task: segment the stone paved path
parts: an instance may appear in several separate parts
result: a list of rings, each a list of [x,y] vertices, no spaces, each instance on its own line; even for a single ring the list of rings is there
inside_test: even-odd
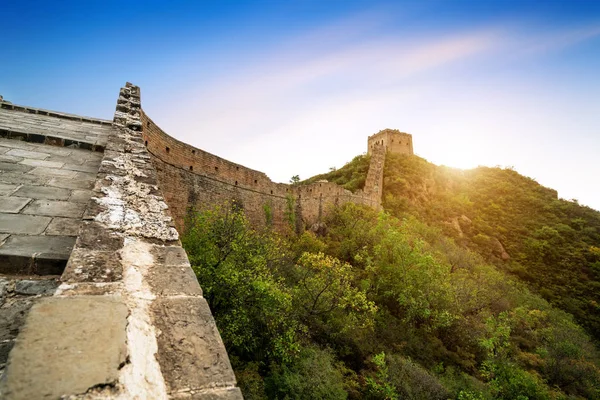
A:
[[[37,109],[27,109],[22,111],[0,108],[0,137],[2,133],[13,132],[34,135],[39,135],[42,142],[44,137],[60,138],[69,141],[80,143],[87,143],[91,145],[96,145],[105,146],[110,132],[112,128],[109,121],[105,121],[96,119],[87,121],[81,120],[83,117],[72,116],[68,114],[58,113],[54,113]],[[64,118],[59,118],[55,116],[39,114],[34,114],[34,112],[43,112],[61,116]]]
[[[87,150],[67,148],[0,138],[0,274],[20,274],[57,275],[61,274],[72,250],[83,214],[91,192],[102,157],[102,153]]]

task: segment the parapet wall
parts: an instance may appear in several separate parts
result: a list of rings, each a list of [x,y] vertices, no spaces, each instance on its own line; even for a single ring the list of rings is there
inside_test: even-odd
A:
[[[54,296],[41,299],[32,308],[9,356],[6,371],[0,384],[0,398],[9,400],[32,399],[157,399],[238,400],[242,399],[225,349],[207,303],[183,248],[162,195],[157,176],[141,135],[139,88],[128,83],[120,92],[114,123],[96,179],[93,196],[87,206],[75,245]]]
[[[288,227],[287,215],[291,212],[296,212],[300,224],[309,227],[320,220],[324,211],[329,205],[350,202],[367,205],[379,209],[381,201],[380,189],[384,171],[379,171],[380,177],[371,179],[362,191],[353,193],[335,184],[327,182],[319,182],[308,185],[291,185],[273,182],[263,173],[229,161],[184,143],[168,135],[151,120],[148,115],[142,112],[143,139],[157,172],[160,185],[175,221],[178,231],[183,232],[185,216],[190,208],[204,209],[233,200],[244,209],[247,216],[254,226],[264,226],[271,223],[275,229],[284,230]]]

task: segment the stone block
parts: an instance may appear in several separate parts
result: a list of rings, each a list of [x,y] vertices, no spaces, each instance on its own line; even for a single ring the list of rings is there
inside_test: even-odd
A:
[[[81,220],[79,219],[70,218],[54,217],[46,229],[44,233],[47,235],[57,236],[77,236],[81,222]]]
[[[6,154],[12,156],[21,157],[29,159],[36,159],[43,160],[49,157],[49,153],[32,151],[28,150],[20,149],[16,148],[7,152]],[[33,148],[33,146],[28,144],[28,148]]]
[[[5,155],[0,155],[0,162],[15,163],[17,163],[24,160],[24,158],[20,157]]]
[[[69,197],[69,201],[73,202],[82,203],[87,203],[90,199],[92,194],[92,190],[73,190],[73,191],[70,198]]]
[[[25,295],[50,295],[54,293],[56,289],[59,285],[59,281],[52,279],[41,279],[37,280],[20,280],[16,281],[15,286],[15,293]]]
[[[65,169],[80,172],[95,174],[98,172],[99,167],[99,163],[94,164],[96,165],[84,164],[65,164],[62,169]]]
[[[0,200],[0,213],[10,213],[15,214],[20,212],[31,200],[30,198],[12,197],[2,197]]]
[[[77,241],[77,248],[101,251],[110,251],[114,252],[120,250],[123,246],[123,238],[100,223],[92,221],[83,221]]]
[[[52,168],[40,167],[36,167],[28,173],[35,175],[39,175],[53,177],[62,177],[71,179],[76,177],[78,173],[74,171],[64,170],[65,169]],[[20,163],[16,165],[21,165]]]
[[[14,184],[12,184],[0,183],[0,196],[4,196],[12,194],[19,186]]]
[[[227,387],[225,388],[219,388],[209,389],[197,392],[172,393],[169,397],[174,400],[243,400],[243,396],[239,388],[235,387]]]
[[[29,215],[15,214],[0,214],[0,233],[36,235],[41,234],[46,228],[51,220],[49,217]]]
[[[182,295],[193,296],[202,296],[202,291],[200,287],[195,274],[190,266],[166,266],[155,263],[150,269],[147,278],[153,293],[159,296],[178,296]]]
[[[120,254],[113,251],[100,251],[77,248],[73,250],[61,279],[64,282],[70,283],[77,282],[108,282],[121,281],[123,271]]]
[[[185,390],[199,390],[211,388],[218,386],[235,386],[235,378],[224,346],[207,303],[204,298],[196,297],[179,297],[175,298],[158,298],[151,304],[151,311],[157,332],[158,351],[156,357],[160,365],[169,392],[173,393]]]
[[[36,167],[58,168],[59,168],[63,167],[64,163],[60,162],[34,159],[24,159],[24,160],[20,162],[20,164],[25,165]]]
[[[158,264],[169,266],[189,266],[190,264],[186,253],[182,246],[153,246],[152,250],[152,254],[155,260]]]
[[[53,178],[49,180],[48,185],[54,187],[64,188],[69,189],[93,189],[93,182],[89,181],[85,181],[75,180],[63,178]]]
[[[0,248],[0,273],[13,273],[47,275],[60,275],[63,271],[74,244],[76,238],[60,236],[31,236],[11,235]]]
[[[75,203],[65,201],[43,200],[34,200],[23,212],[23,214],[28,214],[49,216],[66,217],[81,218],[85,209],[85,204]]]
[[[0,162],[0,172],[4,173],[7,172],[12,172],[25,173],[35,168],[33,167],[16,163],[8,162]]]
[[[117,381],[120,367],[126,361],[126,329],[128,310],[120,298],[104,296],[79,296],[77,297],[52,297],[43,299],[33,306],[19,335],[19,339],[10,354],[4,379],[0,387],[0,392],[8,399],[28,399],[57,398],[85,393],[90,388],[113,384]]]
[[[67,200],[71,194],[71,191],[67,189],[54,187],[40,186],[26,185],[18,189],[13,195],[21,197],[27,197],[35,199],[65,200]]]

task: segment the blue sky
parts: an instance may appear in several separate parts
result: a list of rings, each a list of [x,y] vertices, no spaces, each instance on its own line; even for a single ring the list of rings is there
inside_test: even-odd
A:
[[[170,135],[225,158],[265,172],[274,180],[286,182],[295,173],[305,178],[343,164],[366,150],[366,136],[388,127],[411,133],[416,153],[434,163],[463,168],[485,165],[513,166],[517,171],[559,191],[559,196],[600,209],[600,161],[600,1],[328,1],[289,1],[188,1],[109,1],[11,2],[0,7],[3,35],[0,47],[0,94],[14,103],[111,119],[119,89],[127,80],[142,87],[142,107]]]

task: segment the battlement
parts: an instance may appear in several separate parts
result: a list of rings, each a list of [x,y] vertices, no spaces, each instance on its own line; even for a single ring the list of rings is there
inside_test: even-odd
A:
[[[371,154],[375,145],[380,144],[384,146],[385,150],[392,153],[414,155],[413,149],[412,136],[413,135],[393,129],[384,129],[368,137],[368,154]]]

